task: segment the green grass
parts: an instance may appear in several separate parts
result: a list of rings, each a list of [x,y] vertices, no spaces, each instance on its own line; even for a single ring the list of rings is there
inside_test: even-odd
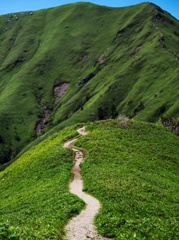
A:
[[[82,173],[84,180],[84,190],[99,199],[103,207],[95,222],[100,234],[117,239],[164,239],[178,240],[179,236],[178,202],[179,198],[178,190],[179,186],[178,176],[179,164],[178,160],[179,148],[179,144],[178,137],[159,126],[139,122],[115,120],[106,121],[88,124],[87,129],[91,132],[86,136],[79,139],[75,144],[88,149],[89,155],[82,166]]]
[[[101,201],[102,208],[95,221],[98,230],[101,235],[117,239],[141,239],[162,240],[166,239],[177,240],[179,224],[178,219],[178,202],[179,196],[178,192],[179,182],[178,173],[179,167],[178,163],[179,143],[177,136],[158,125],[128,120],[107,120],[99,122],[89,123],[85,126],[89,134],[80,138],[75,144],[88,150],[89,155],[82,165],[82,173],[84,181],[84,190]],[[49,136],[43,142],[31,145],[31,149],[22,154],[17,160],[2,172],[0,172],[0,193],[1,197],[0,214],[0,238],[4,234],[8,240],[12,236],[24,239],[64,239],[66,225],[70,218],[78,214],[84,206],[83,202],[69,192],[69,183],[72,178],[71,170],[74,163],[74,153],[63,148],[63,143],[77,134],[76,129],[80,124],[60,130],[56,127],[56,132]]]
[[[63,239],[65,226],[71,217],[75,216],[84,207],[84,203],[69,193],[68,185],[72,177],[73,153],[63,148],[63,142],[76,135],[75,127],[64,128],[70,125],[103,119],[114,118],[119,114],[124,114],[135,120],[157,122],[161,116],[179,118],[178,94],[179,90],[178,80],[179,72],[178,64],[179,52],[179,22],[167,13],[153,4],[147,3],[121,9],[104,7],[86,3],[77,3],[35,12],[31,15],[27,13],[8,14],[0,17],[0,163],[17,160],[0,174],[0,194],[1,198],[0,211],[0,239],[40,239]],[[124,122],[113,120],[94,123],[88,123],[87,127],[91,132],[76,143],[89,150],[89,155],[82,167],[85,184],[85,190],[99,199],[103,207],[95,222],[100,234],[117,239],[131,239],[174,240],[179,238],[178,207],[178,162],[179,146],[178,137],[157,125],[133,121]],[[36,139],[35,132],[36,124],[43,115],[40,102],[53,112],[42,137]],[[53,91],[54,86],[68,82],[70,85],[66,93],[57,106],[54,107],[55,98]],[[82,79],[90,75],[94,75],[86,84],[82,83]],[[101,55],[105,59],[102,64],[99,60]]]
[[[178,84],[178,25],[178,21],[171,16],[154,5],[146,3],[126,8],[112,8],[99,6],[87,3],[77,3],[35,12],[31,15],[27,13],[8,14],[0,17],[0,140],[0,162],[4,163],[12,159],[29,143],[35,139],[35,126],[43,114],[40,105],[41,100],[53,113],[47,127],[46,131],[60,124],[61,128],[81,122],[93,121],[99,119],[113,118],[118,114],[125,114],[132,118],[139,120],[156,122],[161,115],[178,118]],[[64,82],[70,83],[68,91],[54,110],[54,101],[53,87]],[[91,73],[95,75],[86,85],[79,82]],[[161,17],[158,21],[155,17],[156,8]],[[103,55],[105,59],[104,63],[100,63],[99,58]],[[143,109],[139,108],[142,102]]]
[[[36,146],[34,146],[32,150],[28,151],[23,155],[14,163],[4,171],[0,173],[0,179],[1,183],[0,188],[1,201],[0,208],[0,239],[14,239],[9,237],[12,235],[22,237],[19,239],[62,239],[64,233],[64,228],[70,218],[79,213],[84,206],[83,202],[73,195],[69,193],[69,183],[72,179],[71,169],[73,165],[73,155],[72,151],[63,148],[63,143],[77,134],[73,126],[57,134],[53,135],[43,142]],[[1,238],[3,233],[6,238]]]

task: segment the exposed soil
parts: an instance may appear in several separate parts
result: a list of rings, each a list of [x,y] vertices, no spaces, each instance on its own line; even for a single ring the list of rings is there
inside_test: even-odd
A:
[[[99,64],[103,64],[105,61],[106,60],[104,55],[101,55],[98,60]]]
[[[66,228],[67,234],[66,236],[67,240],[85,240],[89,239],[102,240],[107,240],[107,238],[105,238],[99,235],[98,234],[93,223],[94,219],[100,208],[100,204],[98,200],[95,198],[83,192],[83,182],[81,174],[80,164],[84,161],[83,154],[83,153],[87,154],[87,150],[78,148],[72,144],[82,135],[86,135],[85,129],[84,127],[77,130],[79,134],[77,137],[65,143],[64,146],[66,148],[71,148],[76,154],[75,158],[76,162],[72,170],[74,174],[74,180],[71,182],[70,187],[70,192],[76,195],[84,201],[87,205],[85,209],[76,217],[72,219],[69,223]]]
[[[40,107],[43,113],[42,119],[41,117],[39,120],[39,121],[36,126],[35,132],[37,137],[41,135],[42,131],[45,129],[46,125],[50,119],[52,113],[54,109],[52,110],[49,110],[40,100]],[[65,94],[70,84],[68,83],[64,83],[60,85],[56,85],[53,90],[54,92],[55,100],[54,104],[54,108],[55,108],[58,103],[59,103],[61,99]]]
[[[70,84],[68,83],[63,83],[62,85],[58,85],[54,87],[55,102],[55,105],[57,105],[66,92]]]
[[[36,136],[39,136],[42,132],[46,126],[47,123],[51,116],[52,111],[48,109],[47,108],[41,101],[40,106],[43,112],[43,116],[39,121],[36,126]]]

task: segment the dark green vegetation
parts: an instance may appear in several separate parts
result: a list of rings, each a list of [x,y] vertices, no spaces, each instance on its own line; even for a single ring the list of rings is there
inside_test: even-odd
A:
[[[5,15],[0,17],[0,163],[6,162],[13,158],[26,145],[36,137],[36,127],[43,117],[45,107],[47,117],[45,123],[47,130],[59,124],[60,128],[79,122],[93,121],[99,119],[115,118],[119,114],[125,114],[132,118],[140,120],[156,122],[161,115],[178,118],[179,108],[178,96],[179,88],[178,80],[179,70],[178,63],[179,41],[179,22],[154,4],[146,3],[131,7],[119,9],[103,7],[85,3],[79,3],[31,13],[22,13]],[[54,87],[64,83],[70,84],[65,95],[60,102],[55,103]]]
[[[71,138],[77,134],[72,127],[63,131],[58,135],[56,134],[52,136],[26,153],[13,164],[4,171],[0,173],[0,194],[1,198],[0,211],[0,239],[20,239],[17,237],[21,235],[21,239],[37,239],[41,240],[50,239],[61,239],[64,234],[64,227],[70,218],[79,213],[84,205],[77,197],[69,193],[69,182],[72,178],[71,169],[73,165],[73,153],[64,149],[62,144],[69,138]]]
[[[90,134],[80,139],[76,144],[89,150],[89,156],[82,166],[82,171],[85,184],[85,190],[100,200],[103,207],[95,222],[101,234],[110,237],[121,240],[132,239],[142,240],[146,239],[161,240],[168,239],[175,240],[179,239],[179,207],[178,203],[179,199],[179,179],[178,175],[179,167],[179,144],[178,137],[158,126],[146,123],[129,121],[112,120],[101,122],[89,124],[87,129],[90,130]]]

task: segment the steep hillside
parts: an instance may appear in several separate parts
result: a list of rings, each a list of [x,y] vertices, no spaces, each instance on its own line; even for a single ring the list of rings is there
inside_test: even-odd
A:
[[[7,169],[3,172],[0,173],[0,193],[1,197],[0,216],[0,239],[7,239],[7,235],[10,239],[17,239],[15,238],[10,238],[11,234],[19,240],[19,235],[25,239],[61,239],[64,234],[64,227],[69,219],[79,213],[84,205],[77,197],[69,193],[69,182],[73,176],[71,172],[71,169],[73,165],[73,154],[63,148],[63,143],[69,138],[71,138],[77,134],[73,126],[72,128],[66,129],[57,136],[57,134],[35,147],[30,151],[25,154]],[[6,231],[2,230],[6,227]]]
[[[80,138],[75,144],[88,150],[89,156],[82,165],[82,175],[85,182],[84,190],[99,199],[102,205],[102,209],[95,222],[100,234],[117,239],[148,239],[153,240],[178,239],[178,189],[179,185],[178,176],[178,162],[179,144],[178,137],[161,127],[149,123],[121,120],[107,120],[86,125],[89,134]],[[77,214],[85,206],[77,197],[69,193],[68,185],[72,175],[71,170],[74,160],[72,152],[63,148],[63,143],[77,134],[75,130],[76,126],[66,128],[50,137],[24,154],[8,168],[4,172],[0,172],[0,194],[1,198],[0,211],[0,236],[7,236],[3,239],[24,239],[63,239],[65,226],[70,218]]]
[[[146,3],[131,7],[118,9],[98,6],[87,3],[79,3],[35,12],[21,13],[5,15],[0,17],[0,162],[2,163],[10,160],[28,143],[41,133],[44,128],[49,129],[58,124],[62,127],[79,122],[91,121],[99,119],[115,118],[119,114],[125,114],[132,118],[140,120],[156,122],[161,115],[179,118],[178,85],[179,68],[178,64],[179,42],[179,22],[154,4]]]

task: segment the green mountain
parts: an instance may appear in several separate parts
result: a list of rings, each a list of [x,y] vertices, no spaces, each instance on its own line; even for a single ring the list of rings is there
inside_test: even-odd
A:
[[[110,118],[115,118],[120,114],[124,114],[131,118],[144,121],[156,122],[162,116],[179,118],[179,110],[178,94],[179,90],[178,80],[179,70],[178,63],[179,41],[179,22],[166,12],[151,3],[146,3],[131,7],[123,8],[113,8],[98,6],[88,3],[78,3],[35,12],[25,12],[0,16],[0,163],[6,162],[13,158],[25,146],[41,134],[43,129],[47,131],[57,125],[61,128],[79,122],[84,122]]]
[[[178,225],[178,166],[179,142],[177,136],[158,124],[160,118],[164,125],[179,132],[179,102],[178,98],[179,86],[178,82],[179,70],[178,64],[179,54],[179,21],[151,2],[125,8],[110,8],[87,3],[76,3],[46,10],[17,13],[0,16],[0,164],[7,163],[0,166],[5,171],[0,171],[0,240],[15,239],[13,240],[28,239],[42,240],[49,239],[65,239],[65,225],[86,206],[79,198],[69,192],[69,183],[73,177],[71,170],[74,163],[74,155],[71,150],[63,148],[63,143],[77,135],[76,129],[82,125],[89,131],[88,135],[80,137],[75,144],[88,150],[88,156],[82,166],[82,173],[85,191],[100,200],[102,207],[94,222],[99,233],[103,236],[119,240],[148,239],[152,240],[179,239]]]
[[[108,120],[86,124],[89,134],[80,138],[75,145],[88,149],[89,155],[82,165],[82,173],[84,181],[84,190],[101,201],[102,208],[94,223],[97,227],[100,234],[117,240],[136,239],[164,240],[169,239],[175,240],[179,239],[178,225],[178,201],[179,197],[178,164],[179,141],[177,136],[164,128],[155,124],[126,120]],[[78,133],[74,130],[80,126],[73,126],[64,129],[51,136],[22,155],[17,161],[0,173],[0,194],[1,198],[0,211],[0,239],[28,239],[40,240],[51,239],[56,240],[63,239],[67,222],[84,208],[84,203],[74,195],[69,192],[69,183],[73,176],[71,169],[73,165],[74,155],[71,150],[67,150],[62,146],[67,140],[72,138]]]

